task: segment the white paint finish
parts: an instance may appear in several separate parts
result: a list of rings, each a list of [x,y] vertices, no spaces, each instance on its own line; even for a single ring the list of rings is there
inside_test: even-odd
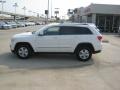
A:
[[[74,24],[53,24],[46,26],[45,29],[40,30],[38,31],[34,34],[30,33],[31,32],[19,34],[15,35],[12,39],[11,46],[11,50],[14,50],[16,43],[22,42],[26,42],[30,43],[33,48],[35,52],[74,52],[75,49],[78,44],[83,43],[88,43],[92,44],[95,50],[96,51],[101,50],[101,43],[97,38],[97,36],[101,36],[101,34],[97,31],[93,25],[89,24],[90,25]],[[48,35],[39,36],[38,34],[42,33],[43,34],[42,32],[48,27],[49,28],[53,26],[67,26],[86,27],[90,29],[93,33],[92,35],[52,35],[48,36]]]
[[[36,36],[35,43],[35,48],[37,52],[59,52],[58,46],[59,42],[58,37],[60,36],[55,35],[57,36]]]

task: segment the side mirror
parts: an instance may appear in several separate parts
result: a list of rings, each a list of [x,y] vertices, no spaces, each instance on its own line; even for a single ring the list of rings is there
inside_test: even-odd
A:
[[[44,36],[43,32],[41,32],[37,35],[40,36]]]

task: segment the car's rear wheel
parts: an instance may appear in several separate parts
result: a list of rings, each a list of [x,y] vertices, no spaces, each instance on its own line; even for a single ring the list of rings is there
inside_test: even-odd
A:
[[[92,50],[91,52],[90,48],[86,47],[79,47],[76,52],[76,57],[77,55],[78,60],[86,62],[85,61],[91,60],[90,59],[92,56]]]
[[[26,59],[30,57],[32,55],[32,51],[30,47],[27,45],[20,45],[16,47],[16,53],[18,57],[22,59]]]

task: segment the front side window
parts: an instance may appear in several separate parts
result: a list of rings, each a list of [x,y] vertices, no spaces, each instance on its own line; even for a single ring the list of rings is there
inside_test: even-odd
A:
[[[59,33],[60,27],[52,27],[48,28],[48,29],[44,31],[44,35],[59,35]]]

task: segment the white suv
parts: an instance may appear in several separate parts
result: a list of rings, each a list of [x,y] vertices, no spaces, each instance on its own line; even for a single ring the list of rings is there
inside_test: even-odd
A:
[[[76,54],[77,58],[82,61],[87,61],[91,58],[92,54],[98,53],[100,52],[102,48],[101,44],[102,36],[99,32],[93,25],[89,24],[83,24],[71,23],[67,24],[63,23],[64,24],[56,23],[55,24],[51,24],[47,25],[39,30],[38,31],[22,33],[23,34],[17,34],[12,37],[11,42],[11,46],[10,44],[11,51],[15,53],[18,57],[22,59],[26,59],[30,57],[32,54],[37,52],[44,53],[71,53]]]

